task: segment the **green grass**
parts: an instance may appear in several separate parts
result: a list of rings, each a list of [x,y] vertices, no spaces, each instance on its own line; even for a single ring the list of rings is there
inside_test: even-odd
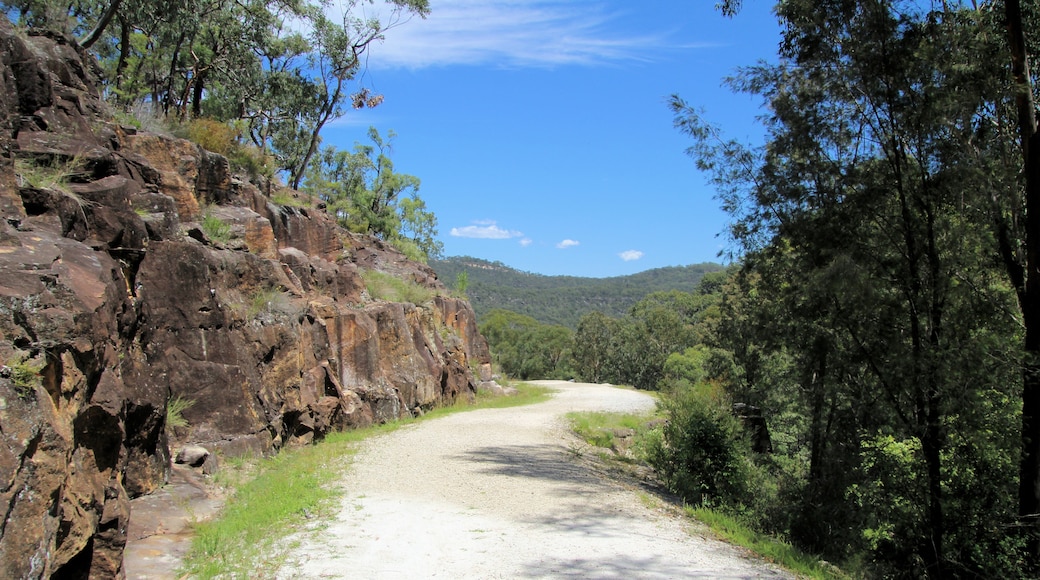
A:
[[[29,398],[34,393],[36,389],[42,382],[42,378],[40,374],[45,366],[45,361],[38,361],[30,359],[25,359],[15,358],[8,361],[5,366],[9,369],[10,379],[13,385],[21,398]]]
[[[769,535],[756,532],[737,519],[723,512],[707,508],[694,508],[687,506],[685,511],[689,517],[696,519],[709,526],[718,537],[730,543],[744,547],[768,561],[783,567],[802,577],[816,579],[845,579],[850,578],[837,568],[801,551],[787,543]],[[646,423],[656,417],[652,414],[627,414],[596,412],[583,412],[567,414],[573,431],[588,444],[598,448],[614,448],[614,429],[631,429],[635,431],[633,446],[635,461],[645,462],[645,449],[652,444],[651,438],[660,434],[660,429],[649,429]],[[660,499],[642,492],[639,498],[646,507],[654,508]],[[608,461],[618,461],[618,457],[605,453],[599,456]]]
[[[271,201],[276,204],[291,207],[309,207],[312,205],[309,197],[296,197],[286,190],[281,190],[274,192],[271,196]]]
[[[287,301],[283,292],[274,288],[259,289],[250,296],[247,312],[247,318],[252,319],[264,312],[272,312],[281,308]]]
[[[404,302],[419,305],[431,300],[436,294],[436,292],[413,282],[405,281],[386,273],[373,270],[364,270],[362,274],[369,296],[375,300],[385,300],[391,302]]]
[[[183,416],[183,412],[194,405],[195,401],[191,399],[187,399],[177,395],[170,400],[167,405],[166,420],[166,424],[168,428],[183,427],[187,427],[188,423]]]
[[[575,433],[589,444],[598,447],[611,448],[614,443],[614,429],[630,429],[638,432],[651,417],[644,414],[627,414],[600,412],[577,412],[568,414],[567,416]]]
[[[56,158],[49,161],[18,158],[14,161],[15,175],[19,186],[42,190],[54,191],[73,201],[81,208],[89,204],[70,189],[69,185],[73,179],[86,173],[83,160],[77,157],[62,160]]]
[[[735,518],[722,512],[707,508],[695,508],[687,506],[684,510],[688,516],[704,523],[719,537],[728,542],[748,549],[768,561],[779,565],[803,578],[825,580],[850,579],[835,566],[822,562],[818,558],[804,553],[791,545],[772,536],[754,531]]]
[[[211,240],[223,243],[227,243],[231,238],[232,226],[220,218],[207,211],[204,215],[201,224],[201,228],[204,234]]]
[[[421,417],[368,428],[331,434],[321,443],[284,451],[273,457],[255,460],[238,458],[226,462],[220,481],[231,488],[230,498],[218,518],[197,525],[191,549],[178,575],[196,578],[239,578],[268,577],[283,561],[291,547],[283,539],[300,528],[300,523],[310,518],[331,518],[343,490],[334,484],[348,468],[358,443],[372,436],[387,433],[409,424],[468,410],[516,406],[541,402],[551,397],[551,389],[533,385],[519,384],[519,394],[508,397],[496,397],[488,393],[478,393],[473,402],[462,401],[454,405],[435,409]]]

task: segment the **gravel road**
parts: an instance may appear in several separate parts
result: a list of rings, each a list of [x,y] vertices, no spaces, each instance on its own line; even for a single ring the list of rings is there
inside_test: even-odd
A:
[[[738,549],[691,532],[689,522],[649,503],[634,490],[596,474],[575,459],[576,439],[568,432],[563,414],[580,410],[629,411],[652,408],[654,402],[645,394],[606,386],[555,381],[537,381],[560,391],[548,402],[522,407],[465,412],[411,426],[365,442],[345,478],[346,492],[339,515],[289,539],[299,543],[277,574],[279,578],[618,578],[790,578],[772,566],[748,558]]]

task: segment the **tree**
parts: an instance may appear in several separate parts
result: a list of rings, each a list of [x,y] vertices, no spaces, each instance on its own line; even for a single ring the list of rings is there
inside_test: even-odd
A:
[[[584,381],[598,383],[605,381],[608,377],[607,370],[612,355],[610,348],[617,325],[614,320],[600,312],[594,311],[582,317],[578,324],[574,339],[574,356],[576,369],[579,375]]]
[[[539,379],[546,378],[569,379],[574,377],[570,362],[570,354],[573,347],[572,332],[563,326],[542,324],[530,317],[505,310],[497,309],[489,312],[480,326],[481,333],[487,339],[494,361],[505,374],[522,379]]]
[[[81,46],[95,50],[109,77],[108,90],[126,110],[144,104],[156,112],[184,119],[205,114],[222,121],[245,121],[249,135],[262,152],[273,152],[293,188],[300,188],[311,161],[320,151],[320,133],[328,123],[344,115],[347,101],[355,108],[377,106],[383,99],[363,87],[351,87],[372,43],[384,39],[385,32],[410,16],[425,17],[429,12],[429,0],[386,0],[391,12],[384,20],[356,17],[359,0],[349,0],[337,7],[344,14],[341,22],[330,20],[326,3],[320,0],[237,1],[217,0],[146,0],[128,3],[117,0],[73,0],[65,4],[49,0],[4,0],[0,5],[26,25],[43,27],[81,39]]]
[[[964,471],[980,472],[1006,463],[1009,447],[974,446],[969,434],[1008,424],[1014,413],[1007,381],[1016,329],[1004,314],[1012,294],[995,267],[991,192],[1014,180],[1012,170],[1000,156],[979,155],[980,150],[998,151],[1006,136],[1000,123],[1008,104],[1000,89],[1000,71],[988,66],[999,55],[995,22],[986,11],[949,6],[929,11],[909,1],[819,2],[787,0],[776,6],[784,31],[780,64],[745,68],[732,83],[735,88],[766,97],[770,108],[768,144],[756,151],[725,140],[680,99],[672,100],[679,127],[696,139],[692,150],[702,168],[712,171],[724,206],[735,217],[731,232],[744,259],[744,268],[758,277],[759,307],[774,309],[768,323],[780,340],[756,338],[765,348],[788,355],[801,385],[795,406],[808,433],[808,496],[832,505],[845,502],[846,523],[889,568],[942,578],[955,569],[981,570],[988,566],[975,551],[977,544],[1002,541],[965,522],[952,505],[999,528],[1009,506],[999,499],[997,511],[960,490]],[[1004,496],[1010,481],[997,477],[987,480],[986,501]],[[747,320],[755,324],[767,323],[758,315]]]
[[[1019,0],[1004,0],[1004,7],[1015,99],[1024,182],[1024,215],[1019,223],[1024,223],[1020,248],[1013,248],[1006,236],[1014,223],[998,219],[1002,256],[1009,276],[1016,289],[1025,327],[1023,375],[1022,444],[1019,495],[1019,515],[1031,531],[1029,549],[1032,569],[1040,568],[1040,140],[1026,33],[1026,20]]]
[[[412,258],[423,261],[439,256],[444,246],[437,238],[436,219],[418,195],[420,180],[414,176],[395,172],[391,158],[392,140],[397,135],[391,131],[385,140],[374,127],[367,132],[373,145],[356,144],[353,152],[340,151],[327,147],[318,161],[309,171],[304,190],[326,202],[326,210],[335,217],[341,225],[355,232],[371,234],[396,246]]]

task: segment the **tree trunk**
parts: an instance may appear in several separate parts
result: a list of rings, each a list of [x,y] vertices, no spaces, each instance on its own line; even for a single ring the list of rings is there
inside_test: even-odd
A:
[[[131,29],[128,22],[125,18],[120,18],[120,34],[119,55],[116,68],[116,78],[115,83],[117,91],[117,99],[121,102],[129,102],[129,99],[118,95],[118,91],[124,88],[123,86],[130,48],[130,37]]]
[[[116,13],[121,3],[121,0],[112,0],[105,12],[102,15],[96,26],[83,40],[79,41],[79,45],[84,49],[90,49],[101,37],[104,31]]]
[[[1004,0],[1005,13],[1011,59],[1025,180],[1026,229],[1025,234],[1026,271],[1025,288],[1018,288],[1025,329],[1023,368],[1022,450],[1020,468],[1019,503],[1019,515],[1029,534],[1027,560],[1030,567],[1035,570],[1040,562],[1040,535],[1037,530],[1038,516],[1040,512],[1040,269],[1040,167],[1040,140],[1037,133],[1037,123],[1020,0]]]

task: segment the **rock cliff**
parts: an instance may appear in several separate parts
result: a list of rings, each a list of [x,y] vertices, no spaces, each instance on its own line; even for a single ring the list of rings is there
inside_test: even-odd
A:
[[[473,393],[477,372],[486,373],[490,357],[469,304],[449,297],[433,272],[374,239],[345,232],[313,204],[278,205],[253,184],[233,176],[226,159],[181,139],[136,130],[113,121],[100,97],[92,59],[61,38],[26,34],[0,18],[0,319],[0,571],[0,577],[121,577],[131,498],[156,490],[169,475],[170,437],[228,454],[265,453],[318,439],[330,431],[394,420]],[[379,272],[426,291],[422,304],[387,302],[367,291],[365,279]],[[175,398],[194,402],[182,412],[188,426],[167,427],[167,404]]]

